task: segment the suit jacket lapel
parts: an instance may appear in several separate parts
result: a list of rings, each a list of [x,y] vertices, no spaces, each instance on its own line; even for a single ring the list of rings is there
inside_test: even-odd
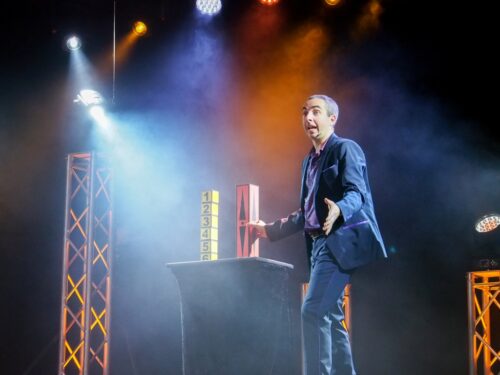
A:
[[[301,208],[303,209],[306,191],[306,174],[311,155],[311,153],[310,153],[303,159],[302,169],[301,190],[300,194],[301,204]]]
[[[337,136],[333,133],[327,142],[321,154],[319,162],[318,171],[314,185],[314,196],[316,196],[319,186],[319,182],[323,168],[327,158],[326,156],[328,148],[333,144],[334,140]],[[311,156],[312,148],[305,158],[304,158],[302,166],[302,172],[301,191],[300,195],[301,201],[301,207],[303,211],[304,205],[305,197],[307,189],[306,182],[306,175]]]
[[[326,144],[321,153],[319,161],[318,169],[314,185],[314,196],[316,196],[319,186],[320,177],[327,159],[327,152],[330,147],[333,143],[336,136],[335,134],[332,134],[328,140]]]

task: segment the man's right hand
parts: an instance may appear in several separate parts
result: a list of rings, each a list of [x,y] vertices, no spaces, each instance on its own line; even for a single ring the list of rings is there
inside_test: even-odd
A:
[[[265,227],[266,223],[261,220],[257,220],[259,221],[248,221],[247,226],[253,235],[257,238],[268,238],[267,233]]]

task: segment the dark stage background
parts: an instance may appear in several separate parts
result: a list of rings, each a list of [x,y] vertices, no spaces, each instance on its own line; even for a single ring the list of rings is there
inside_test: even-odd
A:
[[[391,258],[359,270],[353,277],[354,350],[360,374],[466,374],[467,343],[466,274],[472,243],[473,223],[478,216],[500,209],[499,139],[495,132],[497,103],[494,82],[498,81],[498,61],[494,58],[493,13],[489,5],[443,1],[437,4],[387,0],[374,1],[348,0],[338,9],[326,9],[321,1],[282,0],[276,8],[264,8],[255,1],[224,1],[222,12],[211,21],[197,17],[193,1],[117,1],[117,40],[121,40],[137,17],[143,17],[151,29],[117,65],[115,81],[111,73],[113,1],[44,0],[1,4],[3,27],[0,81],[0,374],[53,374],[57,373],[60,306],[66,154],[101,149],[115,157],[115,232],[111,361],[112,375],[180,374],[181,368],[179,301],[175,280],[164,263],[198,259],[200,192],[209,189],[220,190],[220,258],[235,256],[235,186],[244,182],[260,185],[262,219],[268,221],[288,214],[298,206],[300,162],[310,146],[300,124],[301,106],[308,95],[321,92],[335,97],[341,106],[336,134],[354,139],[365,149],[378,219]],[[64,37],[71,31],[83,35],[83,52],[96,73],[94,82],[108,100],[108,110],[117,128],[105,135],[73,101],[77,93],[68,52],[63,49]],[[307,264],[299,235],[274,244],[261,241],[261,256],[295,264],[293,287],[305,278]]]

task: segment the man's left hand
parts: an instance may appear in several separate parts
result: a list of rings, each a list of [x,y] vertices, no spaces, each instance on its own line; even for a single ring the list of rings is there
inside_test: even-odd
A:
[[[327,236],[330,233],[334,223],[339,217],[341,212],[340,209],[336,203],[331,200],[327,199],[329,198],[324,198],[324,202],[327,204],[328,208],[328,214],[326,218],[323,226],[323,230]]]

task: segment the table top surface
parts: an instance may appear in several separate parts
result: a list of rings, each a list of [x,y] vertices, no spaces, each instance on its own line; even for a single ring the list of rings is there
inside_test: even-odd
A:
[[[244,258],[228,258],[215,260],[193,261],[178,262],[170,263],[166,263],[165,265],[170,268],[180,267],[187,266],[206,266],[219,264],[238,263],[258,263],[269,264],[281,267],[292,269],[295,267],[291,264],[270,259],[259,257],[246,257]]]

